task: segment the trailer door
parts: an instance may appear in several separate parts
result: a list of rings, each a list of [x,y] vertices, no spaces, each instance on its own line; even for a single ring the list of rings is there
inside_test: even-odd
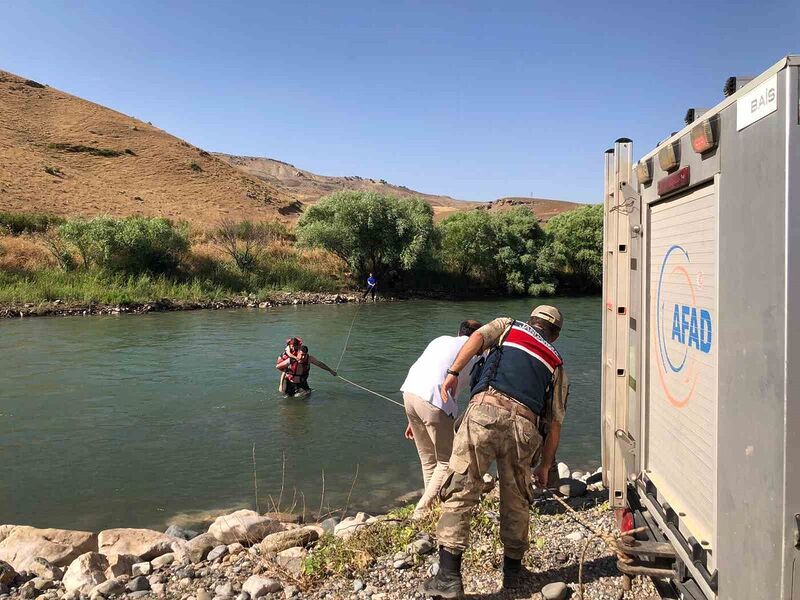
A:
[[[714,547],[716,527],[717,369],[717,213],[716,184],[710,184],[700,189],[650,206],[647,210],[647,252],[648,318],[647,393],[644,423],[647,432],[644,465],[647,476],[656,487],[661,503],[668,503],[679,517],[681,525],[709,551]]]

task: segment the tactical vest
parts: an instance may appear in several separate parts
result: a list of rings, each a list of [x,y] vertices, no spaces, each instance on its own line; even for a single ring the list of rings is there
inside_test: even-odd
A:
[[[548,397],[552,392],[555,369],[564,363],[557,351],[536,329],[525,323],[515,320],[487,357],[477,382],[472,386],[471,396],[492,387],[528,407],[537,415],[543,415]]]

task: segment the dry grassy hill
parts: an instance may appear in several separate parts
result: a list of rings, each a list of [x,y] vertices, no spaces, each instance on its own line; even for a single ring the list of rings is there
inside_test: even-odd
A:
[[[0,210],[53,213],[64,216],[129,215],[162,216],[186,220],[202,228],[216,226],[223,218],[260,220],[274,218],[286,221],[296,220],[305,206],[334,191],[348,189],[379,192],[403,198],[420,197],[432,205],[437,219],[457,211],[478,208],[501,210],[510,205],[526,205],[543,221],[578,205],[568,202],[507,198],[490,203],[462,201],[446,196],[426,194],[380,180],[357,177],[321,176],[280,161],[264,158],[211,154],[148,123],[0,69]]]
[[[557,215],[579,207],[584,205],[578,203],[565,201],[537,198],[515,197],[506,197],[490,202],[481,204],[478,208],[482,210],[498,211],[502,211],[521,206],[527,208],[536,214],[541,222],[546,222],[551,218]]]
[[[293,196],[262,180],[247,174],[206,152],[149,124],[107,108],[0,70],[0,210],[48,212],[66,216],[108,214],[124,216],[137,214],[185,219],[202,226],[214,224],[224,217],[258,219],[293,216],[299,209]]]

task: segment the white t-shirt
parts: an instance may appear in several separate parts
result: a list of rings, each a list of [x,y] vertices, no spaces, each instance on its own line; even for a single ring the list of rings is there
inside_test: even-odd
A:
[[[431,341],[422,354],[411,367],[405,380],[401,387],[401,391],[410,393],[420,397],[446,412],[449,416],[456,416],[458,406],[454,398],[445,404],[441,401],[440,388],[446,377],[448,370],[463,346],[468,341],[468,336],[441,336]],[[468,387],[470,377],[469,373],[476,359],[475,356],[460,372],[456,394],[456,398]]]

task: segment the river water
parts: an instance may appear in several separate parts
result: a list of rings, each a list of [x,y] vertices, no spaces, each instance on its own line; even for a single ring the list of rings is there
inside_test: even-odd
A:
[[[457,302],[415,301],[354,305],[284,307],[279,309],[163,313],[141,316],[45,318],[0,322],[0,523],[95,530],[112,527],[162,527],[171,522],[190,524],[232,507],[255,507],[253,445],[260,510],[273,507],[311,512],[344,506],[352,490],[350,506],[375,511],[397,502],[399,497],[421,487],[421,473],[413,443],[402,438],[406,420],[402,409],[312,368],[312,396],[304,400],[284,399],[276,390],[278,375],[273,366],[287,336],[301,335],[315,356],[335,368],[352,322],[355,326],[339,370],[343,376],[397,400],[406,371],[432,337],[454,333],[464,317],[486,321],[496,316],[527,317],[531,299]],[[558,344],[566,363],[573,387],[558,457],[574,468],[596,467],[599,462],[600,304],[599,298],[561,298],[554,301],[565,313],[566,325]]]

